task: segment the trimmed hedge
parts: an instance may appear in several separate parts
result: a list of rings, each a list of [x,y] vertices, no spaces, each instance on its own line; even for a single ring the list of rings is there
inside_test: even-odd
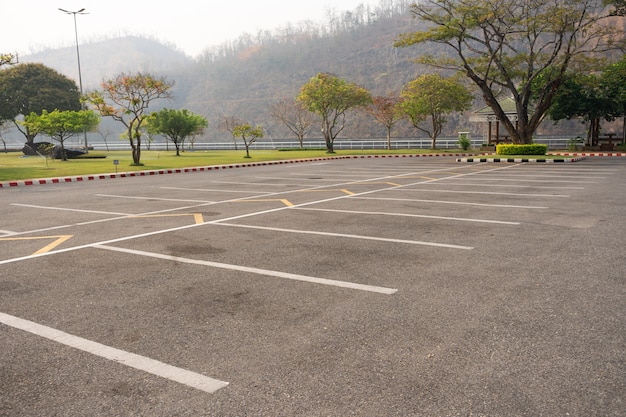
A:
[[[498,144],[496,147],[496,154],[501,155],[546,155],[548,148],[548,146],[544,144]]]

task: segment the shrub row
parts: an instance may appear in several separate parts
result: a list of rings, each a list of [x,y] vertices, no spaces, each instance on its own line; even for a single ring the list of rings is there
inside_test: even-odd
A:
[[[496,154],[501,155],[544,155],[547,153],[548,147],[546,144],[498,144],[496,147]]]

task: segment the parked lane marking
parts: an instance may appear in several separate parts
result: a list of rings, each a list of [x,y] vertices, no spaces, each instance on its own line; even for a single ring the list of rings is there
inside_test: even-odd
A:
[[[53,242],[45,246],[32,254],[33,255],[37,255],[49,252],[69,239],[73,237],[73,235],[60,235],[58,236],[47,236],[25,237],[16,237],[0,238],[0,241],[9,241],[30,240],[51,239],[55,239]]]
[[[0,312],[0,323],[53,341],[127,366],[136,369],[183,384],[190,387],[209,393],[213,393],[218,390],[227,386],[228,382],[217,380],[198,373],[183,369],[143,356],[108,346],[27,320]]]
[[[440,216],[412,214],[402,213],[380,212],[361,211],[332,209],[308,208],[298,208],[298,210],[304,210],[328,212],[342,213],[355,214],[376,215],[407,217],[424,218],[428,219],[447,220],[456,221],[473,222],[506,225],[519,225],[522,223],[516,222],[478,219],[472,218],[464,218]]]
[[[529,206],[515,205],[497,204],[477,203],[465,202],[453,201],[437,200],[419,199],[397,198],[388,198],[370,197],[366,197],[356,196],[355,199],[379,200],[386,201],[397,201],[416,202],[420,202],[442,204],[462,205],[477,206],[485,207],[502,208],[509,208],[532,209],[547,209],[550,207],[542,206]]]
[[[289,200],[285,199],[249,199],[245,198],[247,199],[237,200],[233,200],[229,202],[233,202],[237,203],[258,202],[273,202],[278,201],[282,202],[285,206],[290,207],[294,206],[293,205]]]
[[[571,195],[555,194],[541,194],[519,193],[490,192],[474,191],[461,191],[457,190],[435,189],[422,189],[412,188],[410,189],[406,189],[406,191],[425,192],[434,192],[456,194],[473,194],[496,195],[516,196],[521,197],[546,197],[565,198],[569,198]],[[384,191],[393,191],[393,189],[387,189]],[[417,184],[420,185],[428,185],[426,184]]]
[[[182,214],[162,214],[140,215],[130,216],[127,218],[147,218],[170,217],[176,217],[189,216],[193,216],[196,224],[200,224],[204,223],[203,215],[200,213],[196,213],[188,214],[184,213]]]
[[[123,216],[127,216],[132,215],[128,213],[124,213],[101,211],[91,210],[77,209],[57,207],[45,206],[34,205],[26,204],[15,203],[11,203],[12,206],[32,208],[49,210],[66,211],[76,212],[101,214]]]
[[[291,233],[313,235],[336,237],[387,242],[407,244],[455,249],[468,250],[473,250],[473,247],[456,245],[422,241],[387,238],[360,235],[336,233],[316,231],[292,229],[259,226],[238,224],[231,223],[215,222],[214,225],[234,227],[282,232]]]
[[[105,245],[97,245],[96,248],[149,257],[183,263],[206,266],[267,276],[324,285],[346,288],[351,289],[378,293],[388,295],[396,293],[397,289],[361,284],[351,282],[334,280],[302,275],[264,269],[230,264],[186,258],[163,254],[122,248]]]
[[[132,199],[141,200],[162,201],[181,202],[204,203],[212,203],[212,201],[203,200],[185,199],[174,199],[168,198],[152,197],[130,196],[115,195],[107,194],[94,194],[99,197],[116,198]]]

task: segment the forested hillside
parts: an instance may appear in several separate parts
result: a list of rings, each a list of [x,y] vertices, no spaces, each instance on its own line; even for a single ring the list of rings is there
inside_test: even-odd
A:
[[[392,46],[398,34],[418,30],[417,23],[408,12],[410,0],[381,0],[379,6],[373,8],[361,6],[352,11],[330,12],[324,22],[307,22],[292,23],[274,31],[242,35],[236,40],[208,49],[199,57],[192,59],[174,48],[141,37],[125,37],[81,45],[81,58],[84,86],[88,90],[97,88],[101,80],[125,72],[140,71],[162,76],[174,82],[175,103],[160,102],[158,107],[185,108],[208,118],[207,140],[224,140],[230,137],[218,129],[220,117],[231,116],[264,127],[267,137],[284,138],[292,136],[284,126],[270,117],[269,105],[279,100],[295,98],[301,86],[318,72],[328,72],[368,89],[374,95],[398,94],[403,86],[418,76],[434,69],[421,67],[413,62],[413,58],[427,51],[427,45],[403,49]],[[75,48],[65,48],[43,52],[24,58],[26,62],[41,62],[76,80],[77,76]],[[339,137],[361,138],[383,137],[385,130],[362,111],[350,114],[346,128]],[[481,126],[470,126],[469,113],[451,116],[442,135],[455,135],[458,130],[470,130],[480,135]],[[399,123],[393,136],[408,137],[418,136],[416,130],[407,123]],[[320,137],[319,129],[315,128],[309,136]],[[479,97],[475,102],[474,108],[483,107]],[[576,132],[581,130],[579,123],[571,124]]]

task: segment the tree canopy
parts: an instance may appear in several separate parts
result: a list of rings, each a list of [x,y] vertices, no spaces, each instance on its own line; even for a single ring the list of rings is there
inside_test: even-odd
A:
[[[387,142],[387,149],[391,149],[391,133],[393,128],[399,120],[400,120],[405,116],[399,104],[399,98],[394,95],[388,95],[386,96],[376,96],[372,98],[372,102],[366,109],[367,113],[371,115],[376,121],[384,126],[386,130]]]
[[[55,110],[51,112],[43,110],[41,114],[32,113],[26,117],[22,123],[27,126],[32,131],[46,135],[59,142],[61,146],[61,156],[63,161],[67,160],[64,142],[69,138],[77,134],[93,130],[98,126],[100,119],[96,113],[90,110],[69,111],[63,111]]]
[[[185,109],[180,110],[166,109],[151,113],[148,119],[148,132],[154,134],[161,134],[173,142],[176,148],[176,155],[180,156],[180,147],[183,145],[186,138],[193,135],[199,134],[208,126],[208,122],[204,117],[195,114]]]
[[[41,114],[43,110],[51,111],[58,110],[62,111],[67,110],[77,111],[81,109],[80,98],[80,92],[75,82],[52,69],[41,64],[27,63],[29,64],[18,64],[0,72],[0,120],[13,120],[18,128],[25,136],[28,143],[33,143],[36,134],[27,128],[24,132],[16,121],[17,116],[26,116],[32,113]]]
[[[427,29],[401,35],[396,42],[396,46],[404,47],[429,42],[444,45],[450,53],[436,56],[422,55],[418,62],[439,68],[463,73],[478,86],[486,103],[493,111],[515,142],[528,143],[548,110],[568,68],[581,71],[597,66],[597,58],[603,53],[624,46],[623,17],[615,17],[623,12],[623,0],[585,0],[565,2],[550,0],[423,0],[411,6],[411,13],[419,20],[430,25]],[[517,122],[510,120],[497,102],[500,92],[513,97],[517,111]],[[533,86],[536,78],[548,74],[538,94],[534,95]]]
[[[302,86],[297,100],[301,102],[312,112],[319,116],[322,124],[321,128],[329,154],[334,152],[334,141],[337,136],[345,127],[346,112],[353,108],[366,107],[371,101],[371,94],[365,89],[355,84],[346,81],[334,75],[326,73],[319,73]]]
[[[255,142],[259,138],[263,138],[264,134],[262,127],[258,126],[254,127],[248,123],[245,123],[238,125],[233,128],[233,137],[237,138],[241,138],[243,140],[246,152],[246,158],[250,158],[249,149],[250,145]]]
[[[437,74],[428,74],[419,77],[408,84],[402,91],[400,95],[400,106],[417,129],[429,135],[431,139],[431,148],[436,148],[436,139],[442,131],[447,115],[453,112],[468,110],[471,106],[473,97],[467,89],[456,80],[443,77]],[[430,118],[430,127],[423,127],[421,124]]]
[[[606,96],[613,102],[614,108],[614,117],[623,117],[622,136],[622,143],[626,143],[626,55],[623,55],[621,60],[608,66],[602,73],[601,80]]]
[[[163,78],[158,78],[148,74],[137,73],[133,75],[123,73],[112,79],[104,81],[101,86],[103,90],[90,93],[87,97],[88,102],[98,110],[102,116],[107,116],[123,124],[126,128],[126,134],[132,149],[133,163],[140,166],[142,126],[147,116],[147,109],[154,100],[162,98],[171,98],[171,88],[174,84]]]

